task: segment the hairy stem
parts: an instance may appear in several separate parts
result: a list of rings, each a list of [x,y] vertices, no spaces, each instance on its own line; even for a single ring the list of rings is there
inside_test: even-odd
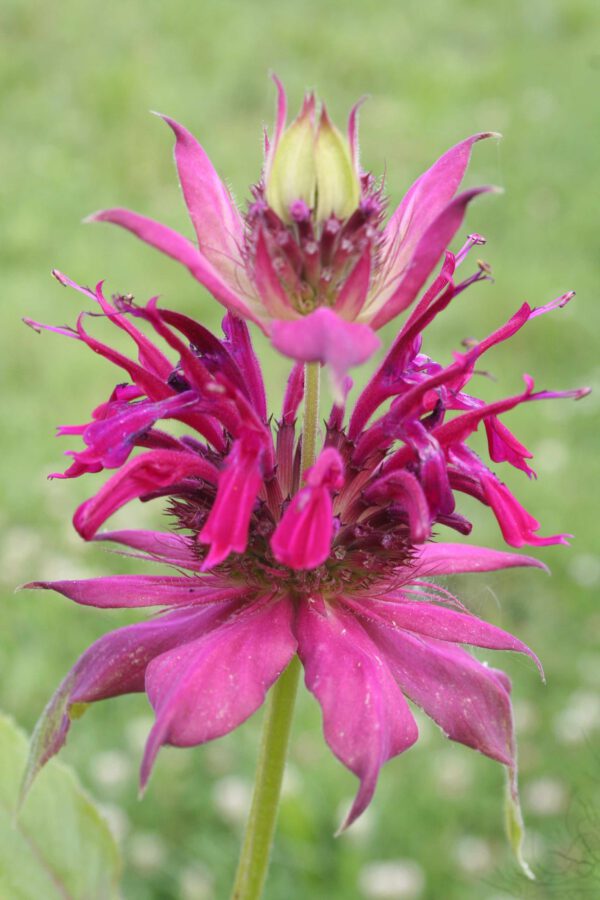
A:
[[[270,691],[263,729],[252,802],[232,893],[231,900],[260,900],[268,868],[277,816],[282,782],[297,690],[301,668],[299,659],[296,655]],[[320,363],[307,363],[305,370],[304,416],[302,439],[302,471],[311,466],[315,460],[319,410]]]

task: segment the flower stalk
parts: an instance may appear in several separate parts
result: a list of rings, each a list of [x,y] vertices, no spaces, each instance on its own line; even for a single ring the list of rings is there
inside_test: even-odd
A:
[[[232,893],[231,900],[257,900],[261,897],[268,869],[275,828],[292,721],[301,668],[299,658],[295,655],[270,692],[263,728],[252,801]],[[305,371],[304,413],[302,439],[302,472],[312,466],[315,460],[318,425],[320,384],[320,363],[306,363]]]
[[[281,789],[298,684],[301,667],[297,654],[271,690],[264,723],[252,802],[232,893],[231,900],[260,900],[267,873],[277,816]]]

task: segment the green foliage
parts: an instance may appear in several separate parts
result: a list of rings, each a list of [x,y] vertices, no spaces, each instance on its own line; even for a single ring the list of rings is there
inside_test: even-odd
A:
[[[0,897],[18,900],[116,900],[121,867],[118,849],[106,822],[92,801],[82,789],[70,769],[59,762],[51,762],[39,777],[21,809],[17,811],[19,788],[28,752],[27,738],[8,717],[0,715]]]

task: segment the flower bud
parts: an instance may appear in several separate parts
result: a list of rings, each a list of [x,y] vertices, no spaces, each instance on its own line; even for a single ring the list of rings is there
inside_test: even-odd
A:
[[[297,201],[304,201],[309,208],[314,208],[316,188],[316,172],[314,152],[314,122],[315,100],[314,95],[309,94],[305,99],[299,115],[282,136],[275,150],[266,184],[266,199],[268,204],[285,223],[291,223],[290,206]]]
[[[332,123],[324,107],[320,116],[318,127],[315,127],[315,95],[309,94],[305,99],[299,116],[283,134],[274,150],[270,166],[267,172],[265,191],[267,202],[285,224],[291,224],[293,219],[291,207],[299,202],[303,203],[312,211],[314,223],[321,223],[332,215],[340,219],[348,218],[358,206],[360,198],[360,182],[351,158],[349,142]]]
[[[340,219],[345,219],[358,207],[360,196],[360,183],[351,159],[349,143],[331,122],[324,107],[323,107],[315,143],[315,159],[317,186],[317,202],[316,219],[320,222],[333,215]]]

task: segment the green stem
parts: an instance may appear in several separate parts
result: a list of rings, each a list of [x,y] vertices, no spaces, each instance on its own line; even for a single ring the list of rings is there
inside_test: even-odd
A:
[[[257,900],[261,897],[269,863],[279,804],[283,776],[297,690],[301,668],[299,659],[296,655],[270,691],[263,729],[252,802],[232,893],[231,900]],[[305,368],[304,416],[302,440],[302,471],[311,466],[315,461],[319,405],[320,363],[308,363]]]
[[[316,453],[316,445],[318,426],[320,383],[320,363],[306,363],[305,368],[304,397],[304,415],[302,441],[301,470],[303,471],[314,464]]]
[[[301,666],[296,655],[272,689],[269,698],[262,736],[253,797],[231,900],[258,900],[261,896],[267,872],[274,833],[297,688]]]

